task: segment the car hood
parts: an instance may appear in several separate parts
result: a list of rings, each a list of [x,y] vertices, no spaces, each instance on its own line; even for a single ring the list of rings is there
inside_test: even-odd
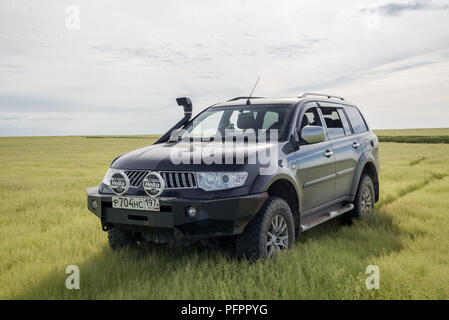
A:
[[[111,165],[112,168],[132,170],[153,170],[157,171],[164,170],[195,170],[199,168],[204,168],[205,165],[222,169],[230,168],[235,169],[248,163],[248,161],[262,151],[267,152],[267,149],[277,149],[279,144],[277,142],[253,143],[233,143],[229,144],[221,142],[167,142],[153,145],[135,150],[118,157]],[[213,160],[221,159],[225,165],[216,162],[211,164]],[[206,154],[210,157],[201,157],[200,154]],[[228,163],[231,158],[232,163]],[[236,154],[240,156],[237,159]],[[184,159],[184,164],[181,160]],[[196,160],[194,163],[192,159]]]

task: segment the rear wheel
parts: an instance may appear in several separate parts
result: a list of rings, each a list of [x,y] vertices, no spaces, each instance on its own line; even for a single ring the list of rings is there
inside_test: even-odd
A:
[[[133,233],[124,231],[114,228],[112,228],[108,230],[108,241],[110,246],[113,251],[118,250],[122,248],[132,246],[136,244],[136,242],[132,235],[132,234]]]
[[[275,197],[269,197],[256,217],[248,224],[243,233],[237,236],[236,241],[236,253],[238,258],[256,259],[262,257],[271,257],[275,256],[277,252],[291,247],[294,243],[295,237],[295,233],[293,217],[290,209],[288,205],[283,199]]]
[[[358,188],[354,201],[354,207],[353,216],[359,218],[363,218],[368,216],[372,214],[374,210],[375,201],[374,186],[372,179],[369,175],[363,175],[360,180]]]

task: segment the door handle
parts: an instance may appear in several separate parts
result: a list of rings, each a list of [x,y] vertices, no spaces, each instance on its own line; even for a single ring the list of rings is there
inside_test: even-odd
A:
[[[354,141],[352,146],[355,150],[356,149],[360,147],[360,143],[359,143],[355,141]]]
[[[324,156],[328,158],[332,156],[334,153],[333,151],[327,149],[324,153]]]

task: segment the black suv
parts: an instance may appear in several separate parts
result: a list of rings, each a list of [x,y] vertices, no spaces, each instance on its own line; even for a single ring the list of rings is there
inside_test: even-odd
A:
[[[205,239],[225,239],[235,241],[235,250],[238,257],[255,258],[275,255],[277,251],[291,247],[300,233],[344,213],[348,216],[360,217],[370,214],[379,198],[378,165],[378,138],[369,128],[364,118],[356,106],[342,98],[325,94],[304,93],[293,99],[277,99],[240,97],[211,106],[191,120],[192,106],[189,98],[177,98],[178,105],[184,106],[184,118],[152,145],[119,156],[114,159],[100,186],[87,189],[88,209],[100,218],[103,230],[107,231],[111,249],[117,249],[139,241],[188,244]]]

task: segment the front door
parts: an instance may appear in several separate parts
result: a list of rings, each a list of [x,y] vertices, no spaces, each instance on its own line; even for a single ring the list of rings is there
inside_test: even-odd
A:
[[[311,144],[307,144],[304,140],[300,138],[300,146],[295,155],[296,173],[296,178],[301,189],[301,211],[304,212],[323,205],[334,199],[335,167],[333,149],[331,142],[327,139],[322,142]],[[323,120],[315,103],[306,104],[304,111],[300,115],[297,127],[300,131],[305,125],[323,126]]]

